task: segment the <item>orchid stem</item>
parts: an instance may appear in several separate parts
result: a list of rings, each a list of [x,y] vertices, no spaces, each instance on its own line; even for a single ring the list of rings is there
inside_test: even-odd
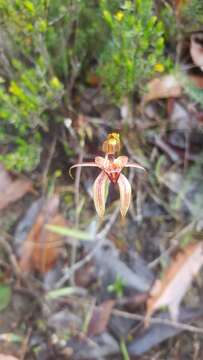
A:
[[[79,214],[78,210],[79,202],[79,190],[81,175],[81,167],[78,167],[76,171],[76,174],[74,187],[75,199],[74,198],[75,204],[75,229],[78,229],[79,223]],[[73,242],[71,254],[71,267],[75,264],[77,255],[77,251],[78,241],[76,238],[74,242]],[[84,155],[84,151],[83,147],[82,147],[79,154],[79,162],[80,164],[83,160]],[[71,281],[71,285],[74,286],[75,284],[74,273],[72,273],[70,280]]]

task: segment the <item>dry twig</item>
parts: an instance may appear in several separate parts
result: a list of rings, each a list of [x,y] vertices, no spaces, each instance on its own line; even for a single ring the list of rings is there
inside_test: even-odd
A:
[[[166,319],[164,319],[157,317],[151,317],[149,321],[149,324],[158,324],[170,326],[184,331],[188,331],[194,333],[198,333],[203,334],[203,328],[196,327],[194,326],[179,322]],[[144,322],[145,320],[145,316],[138,314],[134,314],[119,310],[115,309],[113,309],[112,312],[114,315],[128,319],[138,320]]]
[[[79,223],[79,215],[78,211],[79,201],[79,190],[81,174],[81,169],[79,166],[76,171],[75,184],[74,188],[75,188],[75,227],[77,230]],[[76,261],[77,251],[78,241],[76,238],[72,245],[71,258],[71,267],[73,267]],[[83,160],[84,153],[83,148],[80,151],[78,162],[81,163]],[[74,272],[72,272],[71,275],[71,280],[73,286],[74,284]]]

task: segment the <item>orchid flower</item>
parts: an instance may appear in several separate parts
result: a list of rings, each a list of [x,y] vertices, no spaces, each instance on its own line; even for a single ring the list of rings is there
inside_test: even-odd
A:
[[[128,156],[120,156],[115,159],[114,154],[108,152],[104,157],[99,156],[95,157],[94,162],[89,162],[79,163],[70,167],[70,173],[73,168],[80,167],[97,167],[101,169],[100,173],[95,180],[93,186],[93,197],[96,210],[99,216],[103,218],[105,211],[105,206],[106,198],[105,194],[106,186],[111,183],[118,184],[120,195],[120,211],[123,218],[129,209],[131,198],[131,186],[127,178],[121,173],[124,167],[129,167],[136,168],[145,171],[144,167],[136,163],[128,162]]]

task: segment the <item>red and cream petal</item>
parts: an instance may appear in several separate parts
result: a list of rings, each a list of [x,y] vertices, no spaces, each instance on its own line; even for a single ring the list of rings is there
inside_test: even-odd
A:
[[[127,165],[128,161],[128,157],[126,156],[120,156],[116,158],[113,163],[114,163],[114,167],[115,166],[121,169],[121,170]]]
[[[122,217],[126,217],[125,216],[129,208],[131,199],[131,186],[127,178],[121,173],[119,177],[117,182],[119,187],[120,195],[120,210]]]
[[[96,156],[98,157],[95,157],[95,162],[98,167],[102,169],[109,165],[110,161],[106,158],[100,156]]]
[[[93,187],[93,197],[96,210],[99,216],[99,217],[103,217],[105,212],[105,206],[106,198],[105,194],[106,186],[109,182],[109,181],[108,177],[104,171],[102,171],[98,176],[95,181]]]
[[[124,156],[121,156],[110,162],[109,160],[109,164],[108,166],[104,166],[104,170],[112,183],[115,184],[117,183],[119,177],[122,170],[125,166],[128,161],[128,157]]]

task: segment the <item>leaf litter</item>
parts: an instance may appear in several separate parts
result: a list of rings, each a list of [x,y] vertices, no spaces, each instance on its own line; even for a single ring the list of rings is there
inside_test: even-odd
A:
[[[93,290],[96,283],[86,285],[90,291],[87,297],[88,299],[92,291],[98,302],[93,311],[87,330],[83,335],[89,357],[96,354],[96,350],[102,356],[107,356],[114,353],[119,353],[118,341],[111,334],[111,328],[110,324],[112,315],[112,309],[119,304],[106,290],[108,284],[116,280],[118,274],[124,281],[124,292],[126,299],[130,299],[140,293],[146,297],[147,293],[150,289],[154,276],[150,272],[146,264],[142,258],[138,259],[137,256],[133,256],[130,264],[123,258],[113,242],[106,238],[97,249],[91,259],[94,267],[94,274],[97,282],[99,279],[100,287],[96,286],[96,294]],[[82,231],[81,232],[76,229],[71,229],[67,221],[61,214],[59,208],[59,195],[53,195],[47,199],[43,199],[36,213],[27,235],[20,251],[20,264],[23,270],[32,272],[37,271],[43,274],[50,270],[55,268],[61,252],[60,246],[56,247],[56,243],[62,245],[64,236],[71,236],[83,240]],[[157,310],[164,306],[174,307],[173,294],[176,291],[177,283],[185,275],[187,279],[187,285],[178,296],[178,300],[175,306],[179,305],[185,293],[190,286],[193,278],[193,273],[187,273],[188,264],[194,263],[200,255],[197,250],[197,256],[193,258],[193,252],[196,254],[195,248],[200,249],[196,243],[194,249],[187,247],[182,252],[183,256],[182,260],[178,262],[179,255],[171,264],[176,263],[175,269],[168,281],[168,291],[162,284],[160,293],[156,294],[156,298],[150,308],[150,300],[147,301],[148,309],[150,316]],[[61,332],[61,321],[65,319],[62,311],[57,312],[60,306],[66,306],[66,326],[69,328],[70,320],[76,323],[76,318],[81,320],[80,307],[79,302],[85,302],[86,300],[81,293],[77,293],[77,288],[72,287],[72,291],[67,291],[61,296],[55,296],[51,299],[47,298],[54,310],[51,327],[54,328],[55,319],[54,315],[61,314],[57,319],[58,323],[58,328]],[[169,330],[165,325],[160,326],[163,336],[158,338],[160,342],[179,333],[171,325]],[[76,342],[72,334],[70,343],[67,343],[67,347],[73,345],[72,349],[76,359],[82,358],[81,349],[79,349],[80,342],[75,336]],[[84,235],[85,241],[82,242],[83,251],[91,252],[95,246],[94,241],[88,241],[88,232],[84,231]],[[147,351],[158,343],[157,336],[152,334],[148,346],[144,352]],[[78,321],[78,325],[72,328],[77,334],[84,325]],[[75,302],[75,309],[67,305],[71,300],[71,296]],[[182,274],[177,280],[174,274],[178,272]],[[92,348],[88,341],[95,342],[96,346]],[[100,241],[95,231],[94,237],[96,241]],[[126,307],[128,300],[126,304],[120,302],[120,306]],[[151,290],[151,301],[155,295]],[[182,317],[180,321],[187,321],[186,317]],[[123,252],[129,253],[127,246]],[[190,319],[197,319],[192,314]],[[54,234],[49,229],[55,230]],[[124,336],[131,331],[129,329]],[[200,270],[195,268],[196,273]],[[84,273],[85,277],[85,270],[81,269]],[[189,261],[190,256],[193,260]],[[180,270],[183,266],[184,271]],[[54,330],[57,334],[58,330]],[[91,235],[89,240],[92,240]],[[156,334],[157,328],[154,331]]]
[[[149,298],[147,302],[147,310],[145,322],[147,323],[152,315],[155,311],[162,308],[166,306],[168,307],[172,319],[175,321],[178,319],[179,311],[179,307],[182,300],[186,293],[190,287],[193,279],[197,275],[201,268],[203,264],[203,246],[202,242],[190,244],[177,254],[175,258],[169,267],[165,272],[161,280],[156,280],[150,292]]]
[[[0,360],[19,360],[15,357],[10,355],[3,354],[0,354]]]
[[[8,173],[0,163],[0,210],[4,209],[12,203],[22,198],[25,194],[29,192],[33,192],[33,185],[31,181],[27,179],[20,179],[12,180],[11,176]]]
[[[60,246],[63,242],[63,237],[59,234],[54,233],[47,230],[46,227],[47,224],[54,226],[64,226],[68,223],[63,216],[58,212],[59,203],[59,199],[58,195],[52,195],[45,203],[38,215],[25,241],[22,246],[21,250],[20,261],[20,267],[22,270],[27,272],[36,270],[42,273],[45,273],[51,269],[56,263],[60,255]]]
[[[112,309],[115,304],[115,300],[107,300],[98,307],[95,307],[93,310],[92,318],[91,318],[89,323],[87,332],[88,336],[91,336],[98,335],[104,332],[106,329],[111,315]]]
[[[161,99],[173,97],[173,98],[180,97],[182,93],[182,87],[180,83],[177,78],[173,75],[166,75],[162,77],[153,79],[149,82],[147,87],[147,91],[144,97],[143,98],[143,103],[145,104],[150,101],[158,99]]]
[[[168,325],[164,323],[165,320],[169,320],[169,314],[164,312],[159,315],[160,323],[152,323],[139,335],[129,342],[128,349],[130,355],[141,355],[147,352],[153,348],[167,339],[171,338],[182,332],[184,330],[180,327],[174,327],[172,324]],[[186,324],[193,322],[202,318],[203,314],[203,310],[201,307],[200,309],[180,307],[179,316],[179,322]],[[163,320],[163,323],[160,321]]]

